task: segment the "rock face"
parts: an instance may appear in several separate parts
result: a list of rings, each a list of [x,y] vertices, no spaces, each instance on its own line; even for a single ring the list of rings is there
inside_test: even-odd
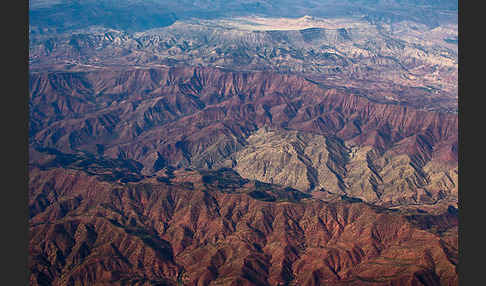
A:
[[[230,169],[207,171],[163,169],[153,176],[142,176],[135,182],[116,181],[112,166],[122,166],[122,160],[111,161],[112,167],[103,167],[109,162],[81,157],[58,156],[30,168],[29,189],[30,227],[31,237],[29,247],[30,257],[31,285],[458,285],[456,266],[458,257],[457,242],[457,214],[453,210],[437,216],[420,213],[410,214],[378,208],[364,203],[343,201],[328,203],[313,199],[297,190],[242,178]]]
[[[414,157],[407,154],[397,154],[396,150],[382,151],[372,146],[348,147],[345,141],[314,134],[296,131],[272,131],[261,129],[249,137],[247,146],[235,154],[233,162],[235,170],[243,177],[290,186],[303,191],[313,191],[314,196],[325,198],[334,195],[347,195],[359,198],[377,205],[384,205],[389,207],[412,204],[421,205],[432,205],[438,202],[457,205],[457,166],[453,167],[439,163],[435,160],[420,162]]]
[[[112,158],[136,160],[143,165],[142,174],[152,174],[165,167],[192,167],[201,169],[236,168],[243,176],[269,182],[288,185],[303,191],[322,191],[322,196],[347,194],[367,201],[390,206],[409,204],[448,206],[457,204],[457,115],[446,113],[418,110],[405,106],[376,103],[360,96],[331,88],[327,89],[296,75],[285,75],[268,72],[236,72],[219,69],[179,67],[166,69],[144,69],[112,71],[33,73],[30,80],[31,101],[30,140],[32,149],[49,147],[67,153],[86,152]]]

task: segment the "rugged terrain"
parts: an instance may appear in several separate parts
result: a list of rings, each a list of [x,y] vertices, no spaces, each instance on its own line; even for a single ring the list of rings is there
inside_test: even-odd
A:
[[[390,206],[409,205],[435,205],[447,208],[447,204],[457,205],[457,114],[422,111],[405,106],[377,103],[360,96],[332,88],[327,89],[302,77],[271,72],[237,72],[220,69],[180,67],[163,69],[107,70],[84,72],[33,73],[30,80],[31,100],[31,118],[30,137],[32,149],[50,147],[66,153],[86,152],[113,158],[136,160],[143,165],[142,173],[151,174],[165,167],[192,167],[201,169],[234,168],[244,177],[290,186],[308,192],[313,192],[320,197],[347,194],[377,204]]]
[[[308,195],[292,189],[245,179],[230,169],[207,171],[163,169],[153,176],[132,177],[130,181],[115,174],[112,167],[136,174],[135,170],[121,160],[97,160],[89,157],[54,154],[42,164],[31,166],[29,184],[31,285],[458,285],[456,267],[458,259],[457,240],[457,213],[453,207],[438,216],[424,213],[403,213],[374,207],[368,204],[340,200],[328,203],[312,199]]]
[[[428,110],[457,111],[457,85],[458,77],[457,62],[457,23],[446,23],[432,27],[411,21],[383,22],[376,23],[364,16],[329,19],[305,16],[300,18],[280,18],[246,17],[210,20],[192,19],[176,22],[166,27],[137,32],[127,32],[122,30],[94,27],[61,33],[32,34],[30,38],[30,51],[29,62],[31,71],[61,70],[75,71],[113,66],[155,67],[185,64],[228,68],[234,70],[268,70],[297,73],[323,85],[355,90],[365,96],[384,103],[405,103],[410,106]]]
[[[451,205],[457,206],[458,189],[457,184],[457,166],[445,163],[437,158],[429,159],[422,157],[431,151],[424,148],[427,139],[419,139],[413,145],[419,144],[422,154],[413,154],[396,150],[416,139],[407,139],[386,151],[371,145],[355,145],[351,147],[340,139],[296,131],[271,131],[259,130],[248,138],[248,146],[235,154],[234,165],[235,170],[244,177],[274,183],[291,186],[303,191],[311,191],[315,197],[326,199],[343,195],[359,198],[370,203],[391,207],[416,205],[427,208]]]
[[[172,0],[29,0],[29,255],[30,285],[394,285],[458,285],[458,128],[457,105],[458,65],[457,2],[448,0],[278,0]]]

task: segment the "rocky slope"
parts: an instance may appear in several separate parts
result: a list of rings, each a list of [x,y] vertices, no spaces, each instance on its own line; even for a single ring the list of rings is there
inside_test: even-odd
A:
[[[30,81],[31,101],[30,141],[32,148],[54,148],[66,153],[85,152],[114,158],[135,160],[142,164],[144,174],[150,174],[168,166],[203,168],[235,167],[245,176],[269,182],[287,184],[305,191],[325,191],[337,194],[346,193],[367,200],[391,205],[410,204],[437,204],[441,201],[457,203],[457,116],[453,114],[423,111],[403,106],[377,103],[345,91],[323,87],[296,75],[285,75],[268,72],[235,72],[221,69],[180,67],[165,69],[108,70],[85,72],[32,73]],[[255,166],[252,162],[263,149],[262,161]],[[265,133],[264,128],[279,130],[276,134]],[[281,152],[285,148],[291,151],[288,156]],[[271,171],[264,164],[275,164]]]
[[[127,182],[116,178],[112,166],[128,170],[123,160],[95,160],[81,156],[75,158],[52,154],[51,158],[30,167],[29,188],[30,230],[32,235],[29,242],[31,285],[295,285],[458,285],[456,266],[458,257],[457,242],[457,214],[454,210],[435,216],[419,213],[409,214],[377,208],[363,203],[342,201],[326,204],[296,190],[244,179],[231,170],[206,171],[163,169],[153,176],[140,176],[137,181]]]
[[[172,66],[178,64],[198,65],[229,68],[233,70],[271,70],[304,74],[309,78],[324,85],[358,89],[363,95],[382,102],[405,103],[411,106],[433,110],[457,111],[458,56],[457,51],[457,24],[451,23],[432,27],[411,21],[402,21],[389,23],[381,22],[377,23],[362,17],[330,19],[305,16],[301,18],[276,18],[246,17],[227,19],[207,20],[195,19],[178,21],[168,27],[148,30],[136,33],[98,27],[63,33],[34,34],[30,38],[29,64],[32,71],[61,70],[82,70],[112,66],[134,66],[145,67]]]
[[[405,205],[414,205],[425,207],[438,204],[444,207],[451,204],[457,207],[458,189],[458,173],[457,166],[445,164],[436,158],[422,160],[416,155],[396,152],[395,148],[385,151],[369,145],[349,147],[348,143],[337,138],[296,131],[272,131],[261,129],[247,139],[248,145],[234,155],[233,164],[236,171],[243,177],[290,186],[305,191],[313,191],[314,196],[324,199],[345,195],[361,199],[368,202],[389,207]],[[423,155],[430,156],[431,152],[423,139],[418,139],[417,145]]]

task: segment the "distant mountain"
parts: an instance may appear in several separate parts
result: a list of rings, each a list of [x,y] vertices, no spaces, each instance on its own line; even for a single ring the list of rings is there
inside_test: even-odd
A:
[[[98,27],[59,34],[31,34],[29,62],[31,71],[62,70],[82,70],[88,68],[119,66],[157,67],[161,65],[174,66],[182,64],[221,67],[237,70],[268,70],[297,73],[325,85],[352,89],[368,97],[381,102],[398,103],[429,110],[457,111],[457,81],[458,73],[457,42],[450,41],[457,38],[457,25],[445,25],[432,29],[424,25],[408,21],[390,24],[363,18],[344,18],[332,19],[307,16],[299,18],[275,18],[253,17],[226,18],[218,20],[194,20],[178,21],[170,26],[134,33]]]
[[[125,0],[120,1],[106,0],[65,1],[59,0],[48,1],[44,0],[31,0],[29,15],[30,26],[40,30],[63,31],[89,27],[95,25],[131,31],[141,31],[157,27],[163,27],[171,24],[176,19],[201,18],[207,19],[224,17],[254,15],[281,17],[301,17],[307,15],[330,17],[360,15],[386,18],[392,21],[409,19],[430,25],[436,25],[445,20],[454,22],[454,15],[444,15],[441,10],[457,12],[457,1],[428,0],[386,1],[361,0],[337,1],[332,0],[324,1],[305,0],[301,1],[277,1],[273,0],[251,1],[195,1],[191,0],[171,1],[161,1],[157,0],[147,1]]]
[[[159,27],[167,26],[173,23],[177,18],[174,14],[165,7],[149,1],[108,1],[63,1],[55,2],[51,5],[40,5],[34,3],[29,11],[29,24],[32,30],[40,32],[46,29],[51,33],[86,28],[90,26],[99,26],[125,30],[128,31],[136,31]]]

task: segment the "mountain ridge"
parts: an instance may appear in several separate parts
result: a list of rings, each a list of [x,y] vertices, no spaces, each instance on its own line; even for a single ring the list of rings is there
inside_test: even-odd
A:
[[[437,200],[457,200],[457,115],[425,111],[403,106],[375,103],[365,98],[333,89],[325,89],[298,76],[264,72],[232,72],[211,68],[181,68],[138,70],[118,72],[48,73],[31,76],[31,102],[33,103],[30,142],[69,153],[82,151],[114,158],[136,160],[144,166],[143,173],[150,174],[169,166],[209,169],[223,167],[246,169],[242,153],[253,148],[249,138],[265,127],[281,130],[281,134],[296,132],[302,136],[313,135],[333,143],[328,147],[333,159],[326,163],[314,160],[304,162],[306,175],[317,192],[319,184],[332,178],[337,181],[329,191],[336,194],[350,191],[360,199],[371,200],[380,199],[384,188],[399,197],[387,197],[386,201],[415,203],[422,194],[429,205]],[[269,182],[270,178],[254,177],[259,170],[251,167],[251,160],[247,160],[249,168],[242,175]],[[367,195],[352,187],[365,183]],[[363,182],[358,174],[366,172],[371,183]],[[317,180],[317,168],[327,174]],[[300,151],[295,154],[296,159],[305,161]],[[362,154],[353,159],[349,159],[353,152]],[[305,184],[293,187],[305,191]],[[402,188],[414,190],[407,194]]]
[[[75,283],[85,283],[151,285],[198,285],[202,283],[221,283],[225,285],[276,285],[281,282],[302,285],[319,285],[323,283],[338,285],[380,285],[385,282],[397,285],[457,285],[457,275],[454,270],[457,263],[457,240],[452,239],[458,227],[454,215],[429,216],[418,213],[408,217],[401,214],[355,202],[327,203],[305,199],[301,202],[269,202],[259,196],[252,198],[252,192],[236,193],[234,190],[258,187],[226,173],[173,170],[137,182],[111,183],[79,170],[51,167],[42,170],[31,166],[29,184],[31,216],[30,222],[32,235],[29,245],[31,274],[31,285],[64,285]],[[258,185],[266,191],[272,191],[276,185]],[[439,233],[429,228],[433,226],[442,229]],[[381,279],[376,278],[376,273],[381,273]]]

